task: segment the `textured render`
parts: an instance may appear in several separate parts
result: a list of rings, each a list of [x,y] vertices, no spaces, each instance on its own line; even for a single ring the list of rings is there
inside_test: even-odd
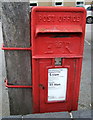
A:
[[[30,38],[29,13],[29,3],[25,2],[3,2],[2,5],[2,21],[3,35],[4,45],[7,47],[30,47]],[[8,82],[11,84],[15,85],[31,85],[31,52],[29,51],[5,51],[5,52],[6,70]],[[21,88],[9,88],[8,91],[9,95],[10,109],[10,114],[15,115],[13,114],[18,114],[22,115],[23,114],[27,114],[32,113],[32,109],[31,108],[32,104],[31,95],[31,89]]]

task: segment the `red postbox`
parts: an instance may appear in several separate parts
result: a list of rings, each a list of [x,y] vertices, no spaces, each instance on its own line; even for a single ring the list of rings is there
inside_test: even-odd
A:
[[[82,61],[84,45],[85,26],[86,20],[86,12],[84,8],[72,7],[34,7],[32,10],[31,19],[32,17],[32,23],[31,21],[32,28],[31,32],[32,40],[32,65],[33,95],[33,112],[36,113],[52,112],[67,111],[77,110],[80,84],[80,80]]]

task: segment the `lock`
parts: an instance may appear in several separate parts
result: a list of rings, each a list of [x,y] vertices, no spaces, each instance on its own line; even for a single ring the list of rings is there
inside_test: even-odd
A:
[[[62,58],[55,58],[55,66],[61,66],[62,64]]]
[[[41,84],[39,84],[39,87],[44,90],[46,88]]]

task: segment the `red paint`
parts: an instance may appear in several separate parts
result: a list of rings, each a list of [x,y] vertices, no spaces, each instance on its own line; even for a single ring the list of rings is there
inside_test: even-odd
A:
[[[86,22],[86,12],[84,8],[78,7],[34,7],[33,9],[32,7],[31,18],[31,32],[32,52],[32,74],[33,94],[33,113],[55,112],[77,110],[78,104],[79,91],[80,83],[80,78],[82,62],[84,45],[85,26]],[[48,69],[51,68],[67,68],[68,70],[67,78],[66,99],[67,100],[63,101],[48,102]],[[55,66],[54,58],[59,58],[59,57],[63,58],[62,61],[62,65],[60,66]]]
[[[5,86],[9,88],[32,88],[32,86],[20,85],[9,85],[7,80],[5,80]]]
[[[2,47],[2,50],[32,50],[31,46],[30,48],[21,48],[9,47]]]

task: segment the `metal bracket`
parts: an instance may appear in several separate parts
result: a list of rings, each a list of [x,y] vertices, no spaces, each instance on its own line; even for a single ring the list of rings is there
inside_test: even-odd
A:
[[[8,84],[8,80],[4,79],[6,80],[3,82],[5,82],[5,86],[8,88],[32,88],[32,86],[19,85],[10,85]]]
[[[7,80],[5,80],[5,86],[8,88],[32,88],[32,86],[19,85],[9,85]],[[16,47],[18,48],[12,47],[4,47],[4,46],[3,44],[1,49],[4,50],[27,50],[31,51],[33,49],[31,47],[27,48],[23,48],[19,47],[21,48]]]

